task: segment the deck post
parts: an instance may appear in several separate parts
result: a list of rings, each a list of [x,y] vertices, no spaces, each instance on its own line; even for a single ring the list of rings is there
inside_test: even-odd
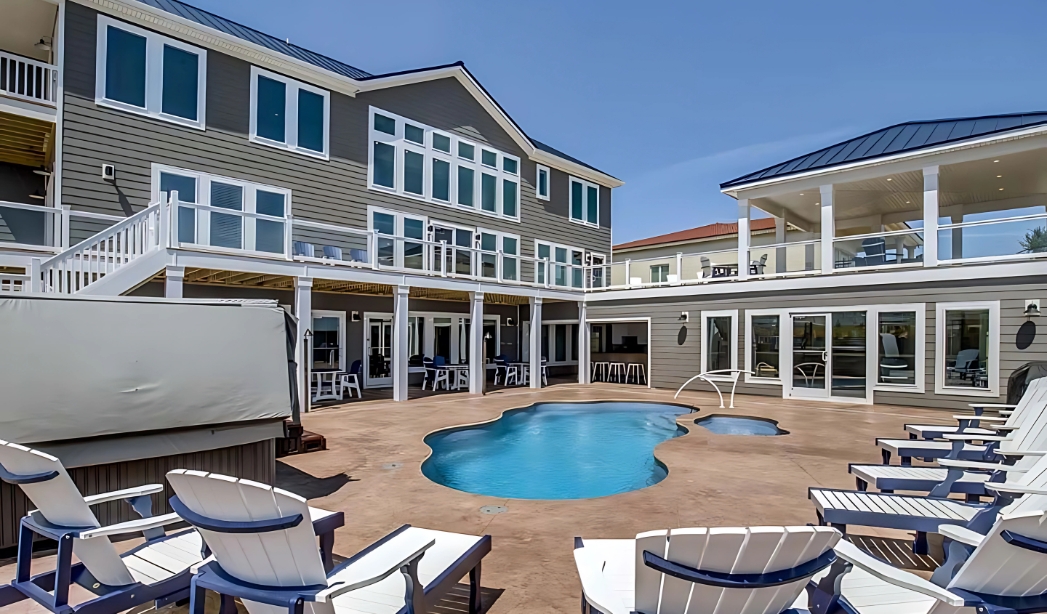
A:
[[[821,244],[821,270],[824,275],[833,273],[835,265],[834,236],[835,232],[834,213],[834,195],[833,184],[820,186],[820,214],[821,226],[820,230]]]
[[[470,292],[471,307],[470,312],[470,323],[468,355],[469,365],[469,394],[483,394],[485,373],[483,328],[484,292]]]
[[[311,358],[308,351],[306,334],[312,327],[311,306],[311,291],[313,279],[309,277],[297,277],[295,287],[295,314],[297,318],[296,345],[297,376],[299,384],[299,406],[303,412],[308,411],[310,399],[311,382],[306,381],[308,362]]]
[[[542,387],[542,370],[541,341],[542,311],[542,297],[530,297],[530,326],[529,353],[530,387],[536,389]]]
[[[939,166],[931,166],[923,169],[924,196],[923,205],[923,228],[924,242],[923,263],[925,267],[936,267],[938,263],[938,228],[939,206]]]
[[[738,269],[737,278],[743,280],[749,278],[749,267],[750,259],[749,255],[750,247],[750,219],[751,209],[749,199],[738,199],[738,220],[737,227],[738,231],[737,248]]]
[[[584,299],[578,302],[578,328],[577,332],[578,356],[578,384],[589,384],[591,370],[589,350],[589,325],[587,321],[587,308]]]
[[[183,298],[183,286],[185,270],[185,266],[167,266],[165,272],[165,298]]]
[[[408,373],[409,367],[408,330],[409,326],[408,313],[409,286],[397,286],[394,291],[394,302],[392,340],[392,362],[393,400],[399,402],[408,400]]]

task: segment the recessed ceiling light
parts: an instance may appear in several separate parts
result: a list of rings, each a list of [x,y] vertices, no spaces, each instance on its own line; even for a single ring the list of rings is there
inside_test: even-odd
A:
[[[1000,160],[998,159],[993,160],[994,163],[998,163]]]
[[[889,182],[893,180],[892,178],[887,178],[886,180]]]
[[[1002,187],[998,189],[1000,190],[998,191],[1004,191],[1004,188]]]
[[[907,201],[909,200],[905,201],[906,204],[910,204],[911,202],[912,201]]]
[[[815,204],[820,206],[820,202],[816,202]]]
[[[1002,178],[1002,175],[997,175],[997,178]]]
[[[799,196],[804,196],[804,193],[800,193]]]

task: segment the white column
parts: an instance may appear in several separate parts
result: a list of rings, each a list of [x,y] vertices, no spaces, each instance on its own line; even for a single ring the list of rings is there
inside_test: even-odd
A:
[[[167,266],[165,272],[165,298],[183,298],[183,286],[185,270],[184,266]]]
[[[583,384],[588,384],[591,371],[590,359],[589,352],[590,348],[589,335],[589,325],[587,321],[587,314],[586,303],[583,301],[578,301],[578,323],[577,327],[578,359],[578,383]]]
[[[939,204],[939,166],[923,168],[924,184],[924,248],[923,261],[925,267],[935,267],[938,263],[938,226]]]
[[[775,217],[775,243],[781,244],[785,242],[787,238],[787,228],[786,213],[783,209],[781,217]],[[776,249],[775,260],[775,273],[784,273],[788,271],[787,262],[788,255],[786,247],[780,247]]]
[[[408,365],[409,359],[408,352],[408,300],[410,287],[406,286],[397,286],[394,291],[394,298],[392,352],[393,401],[406,401],[408,397]]]
[[[542,297],[532,297],[530,300],[530,371],[530,388],[542,388],[541,373],[541,338],[542,316]]]
[[[306,341],[306,334],[312,327],[311,306],[311,291],[313,280],[307,277],[297,277],[295,288],[295,314],[298,320],[297,327],[297,336],[296,340],[297,346],[296,356],[300,406],[302,412],[309,411],[310,382],[306,380],[308,368],[311,362]]]
[[[738,199],[738,240],[737,244],[738,254],[738,279],[746,279],[749,275],[749,264],[750,230],[749,225],[751,208],[748,199]]]
[[[833,273],[835,259],[833,242],[835,231],[833,204],[833,185],[820,185],[821,259],[821,270],[823,274]]]
[[[469,393],[474,394],[483,394],[485,373],[486,372],[483,353],[484,345],[483,332],[484,292],[470,292],[471,304],[470,315],[469,358]]]

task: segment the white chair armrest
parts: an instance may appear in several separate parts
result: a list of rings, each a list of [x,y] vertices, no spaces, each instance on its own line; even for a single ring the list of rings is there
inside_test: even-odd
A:
[[[1013,410],[999,410],[999,412],[998,412],[1001,416],[1008,417],[1012,415],[1013,414]]]
[[[998,425],[984,425],[988,428],[993,430],[997,432],[1007,434],[1022,427],[1018,425],[996,424]]]
[[[987,483],[984,486],[986,490],[1014,494],[1022,494],[1047,495],[1047,489],[1031,486],[1014,484],[1006,482],[1002,483]]]
[[[318,602],[329,602],[344,593],[374,584],[390,576],[412,560],[421,557],[423,553],[435,544],[435,539],[409,532],[396,535],[361,557],[334,569],[328,577],[329,586],[316,594],[314,599]]]
[[[1047,455],[1047,451],[1019,450],[1011,450],[1007,451],[999,450],[995,450],[994,454],[1008,457],[1013,456],[1017,457],[1032,456],[1042,456]]]
[[[996,441],[1000,442],[1007,441],[1011,438],[1007,437],[988,435],[982,435],[962,433],[946,433],[942,437],[947,440],[972,441]]]
[[[963,598],[920,577],[908,572],[900,570],[869,555],[849,542],[840,540],[833,549],[837,555],[857,567],[890,584],[929,596],[955,607],[961,607],[966,603]]]
[[[1007,404],[983,403],[969,403],[968,405],[973,408],[981,408],[1004,409],[1012,409],[1017,407],[1017,405]]]
[[[84,501],[89,505],[94,505],[111,501],[125,499],[162,492],[165,487],[160,484],[150,484],[111,492],[92,495],[84,497]]]
[[[610,614],[630,614],[628,610],[622,605],[621,601],[612,591],[601,571],[602,571],[604,561],[583,547],[574,549],[574,556],[584,595],[587,601],[598,610]]]
[[[976,470],[999,471],[1007,472],[1016,471],[1024,471],[1026,470],[1010,465],[1005,465],[996,463],[973,461],[955,460],[942,458],[937,460],[938,465],[944,467],[951,467]]]
[[[80,539],[90,539],[99,537],[131,533],[141,532],[149,529],[161,527],[182,521],[181,517],[174,513],[158,516],[138,519],[81,532]]]
[[[971,414],[964,415],[958,414],[952,417],[957,420],[974,420],[988,422],[1006,422],[1007,418],[996,416],[978,416]]]
[[[938,532],[943,536],[974,547],[978,547],[984,540],[986,536],[961,526],[953,525],[940,525]]]

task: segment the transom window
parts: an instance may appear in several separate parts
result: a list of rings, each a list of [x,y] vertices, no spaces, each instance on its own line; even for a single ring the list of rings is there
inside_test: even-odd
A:
[[[476,211],[489,215],[516,220],[520,218],[520,199],[519,158],[484,145],[472,142],[451,133],[446,133],[412,120],[372,107],[369,118],[369,184],[371,188],[395,193],[399,195]]]
[[[153,200],[168,200],[173,192],[177,192],[179,204],[175,213],[174,240],[179,243],[252,251],[283,254],[286,250],[285,229],[290,208],[291,192],[285,189],[229,178],[159,165],[153,165]]]
[[[206,51],[167,37],[103,16],[98,16],[96,79],[96,103],[200,129],[205,125]]]
[[[574,177],[570,177],[570,220],[592,226],[599,226],[599,189],[597,185]]]
[[[252,66],[251,79],[250,141],[325,159],[329,158],[329,92],[283,76]]]

